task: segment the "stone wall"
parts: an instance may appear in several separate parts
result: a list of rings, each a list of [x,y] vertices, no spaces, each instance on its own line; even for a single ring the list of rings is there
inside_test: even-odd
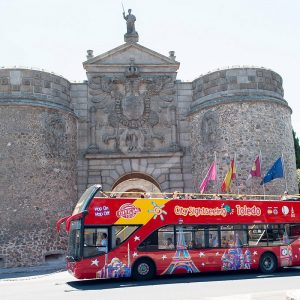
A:
[[[216,153],[218,165],[218,178],[220,186],[227,171],[230,160],[236,156],[237,172],[237,183],[233,184],[232,192],[263,194],[263,190],[259,183],[259,179],[254,178],[252,186],[246,186],[245,182],[255,158],[261,150],[262,156],[262,173],[264,174],[283,153],[289,193],[297,193],[295,157],[290,116],[291,111],[283,97],[282,81],[280,76],[272,71],[261,69],[233,69],[211,73],[194,81],[194,96],[191,108],[193,174],[200,183],[214,159],[214,153]],[[286,188],[284,179],[278,179],[266,185],[266,193],[271,194],[282,194]],[[208,192],[216,192],[216,185],[211,185]]]
[[[76,173],[77,150],[76,143],[76,118],[70,109],[69,84],[65,79],[51,74],[29,70],[0,70],[0,78],[5,78],[5,84],[0,85],[0,117],[1,121],[0,132],[1,166],[0,173],[0,209],[1,213],[0,226],[0,256],[3,267],[13,267],[34,265],[43,263],[48,255],[64,253],[66,249],[66,236],[57,234],[55,228],[56,220],[71,213],[77,200]],[[40,87],[37,92],[36,87]]]

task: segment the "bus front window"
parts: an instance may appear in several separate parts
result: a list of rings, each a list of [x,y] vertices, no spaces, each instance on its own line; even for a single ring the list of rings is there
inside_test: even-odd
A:
[[[75,221],[71,221],[70,231],[69,235],[68,254],[67,254],[69,259],[78,260],[81,258],[80,249],[81,233],[81,220],[73,220]]]
[[[84,245],[83,249],[84,253],[84,257],[90,257],[100,255],[108,252],[109,241],[108,236],[108,229],[103,227],[99,228],[85,228],[84,231]]]

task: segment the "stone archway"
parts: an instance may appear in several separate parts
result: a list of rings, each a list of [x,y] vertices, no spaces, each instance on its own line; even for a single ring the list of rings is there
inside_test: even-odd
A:
[[[112,188],[112,192],[115,193],[128,192],[120,195],[123,197],[140,197],[141,194],[145,192],[154,193],[153,197],[159,197],[161,194],[161,190],[159,185],[156,180],[148,175],[141,173],[134,172],[134,173],[127,174],[118,179],[114,184]],[[130,192],[130,194],[126,193]]]

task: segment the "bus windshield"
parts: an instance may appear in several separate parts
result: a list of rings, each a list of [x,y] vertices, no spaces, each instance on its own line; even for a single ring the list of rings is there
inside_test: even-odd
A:
[[[73,215],[77,214],[83,211],[86,207],[89,201],[91,200],[101,187],[100,185],[93,185],[86,190],[80,198],[78,202],[75,207],[74,212],[73,210]]]
[[[79,220],[75,220],[71,221],[71,223],[69,235],[69,240],[68,253],[68,257],[74,260],[76,260],[80,259],[81,255],[80,251],[81,239],[81,219],[77,219]]]

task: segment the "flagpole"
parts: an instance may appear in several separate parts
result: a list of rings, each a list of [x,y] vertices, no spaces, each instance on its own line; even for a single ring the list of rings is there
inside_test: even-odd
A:
[[[285,166],[284,162],[283,153],[281,154],[282,160],[283,174],[284,174],[286,189],[284,190],[288,191],[287,182],[286,173]]]
[[[239,191],[238,179],[237,170],[236,155],[236,153],[234,153],[234,165],[236,172],[235,176],[236,178],[235,177],[237,189],[238,191],[238,196],[240,194]]]
[[[260,148],[260,155],[259,153],[260,159],[260,173],[262,177],[262,153]],[[263,186],[264,199],[265,201],[265,188],[264,183],[263,181]],[[263,178],[261,179],[263,180]]]
[[[210,166],[205,176],[200,185],[200,187],[198,187],[199,192],[202,194],[200,190],[199,189],[206,178],[207,178],[210,171],[211,165]]]
[[[216,178],[217,190],[217,194],[219,194],[219,188],[218,173],[218,166],[217,161],[216,150],[214,153],[215,160],[216,170]]]
[[[253,181],[251,177],[250,188],[251,195],[253,195]]]

